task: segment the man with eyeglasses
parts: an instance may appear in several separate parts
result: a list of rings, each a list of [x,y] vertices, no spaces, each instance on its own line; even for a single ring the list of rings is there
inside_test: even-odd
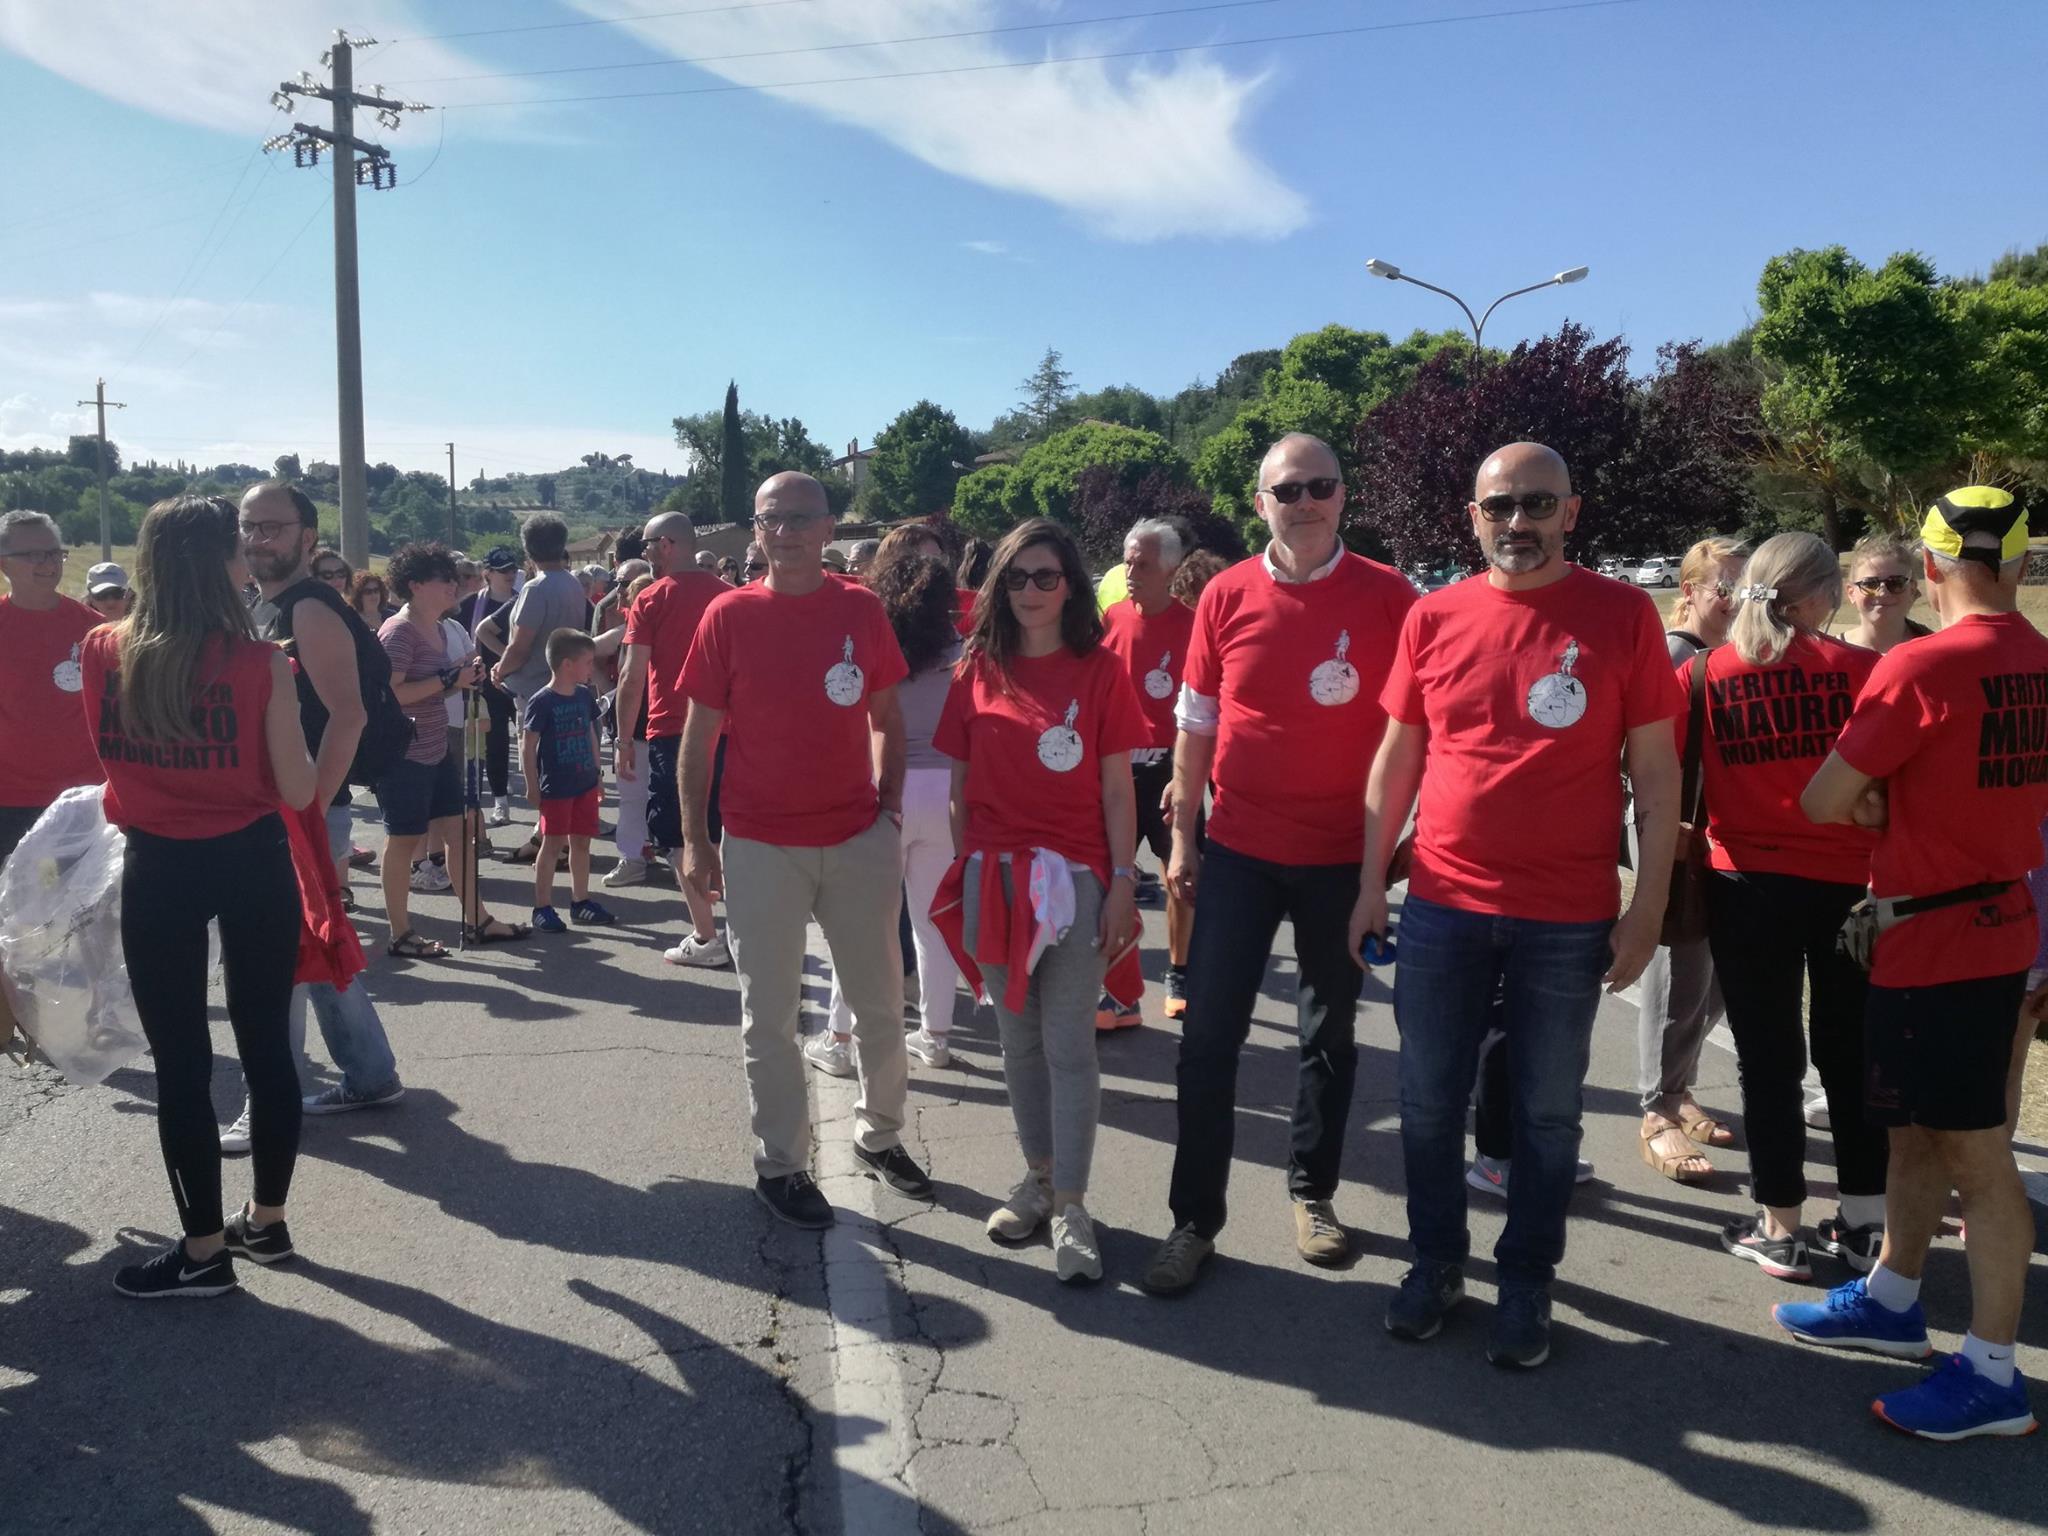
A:
[[[1262,558],[1233,565],[1210,582],[1199,599],[1177,707],[1169,890],[1193,908],[1177,1095],[1178,1131],[1170,1197],[1174,1228],[1155,1253],[1142,1284],[1157,1295],[1191,1287],[1224,1222],[1234,1134],[1236,1070],[1279,923],[1292,923],[1298,967],[1299,1074],[1287,1174],[1297,1254],[1314,1265],[1343,1263],[1350,1243],[1332,1208],[1358,1063],[1353,1021],[1363,978],[1346,945],[1346,919],[1358,889],[1365,773],[1386,720],[1378,696],[1415,589],[1398,572],[1345,550],[1338,533],[1346,494],[1336,453],[1317,437],[1292,433],[1271,446],[1261,466],[1256,508],[1273,535]],[[1197,815],[1213,787],[1205,844],[1197,835]]]
[[[897,686],[908,670],[881,601],[862,587],[828,579],[822,556],[834,525],[822,484],[808,475],[786,471],[766,479],[756,493],[754,525],[769,567],[765,580],[717,595],[700,620],[680,681],[688,706],[681,747],[680,794],[685,825],[684,875],[706,892],[725,895],[731,946],[740,981],[743,1050],[752,1110],[758,1197],[777,1217],[805,1229],[830,1225],[834,1213],[810,1174],[811,1133],[799,1029],[808,922],[815,916],[829,944],[834,973],[851,1011],[859,1078],[854,1154],[864,1171],[910,1198],[929,1199],[931,1182],[900,1144],[908,1081],[898,929],[905,738]],[[722,794],[723,838],[714,845],[708,819],[714,749],[723,728],[734,770]]]
[[[1647,595],[1570,564],[1562,548],[1581,507],[1561,456],[1525,441],[1499,449],[1480,466],[1468,514],[1488,569],[1421,599],[1408,616],[1382,699],[1390,717],[1365,793],[1365,867],[1350,927],[1350,951],[1388,930],[1389,865],[1421,791],[1393,992],[1400,1048],[1401,1131],[1414,1262],[1385,1314],[1388,1332],[1411,1341],[1432,1338],[1464,1293],[1463,1267],[1469,1252],[1464,1155],[1465,1117],[1483,1040],[1496,1025],[1506,1033],[1514,1130],[1506,1228],[1495,1250],[1501,1292],[1486,1350],[1495,1365],[1533,1369],[1549,1357],[1549,1288],[1565,1246],[1566,1210],[1576,1175],[1584,1078],[1602,986],[1619,993],[1638,977],[1659,939],[1676,833],[1679,778],[1673,721],[1685,702],[1669,663],[1660,618]],[[1633,901],[1621,916],[1615,853],[1623,824],[1622,761],[1634,793],[1641,850]]]
[[[66,789],[100,783],[104,777],[82,699],[81,651],[85,636],[104,621],[92,609],[59,591],[67,556],[56,522],[41,512],[17,509],[0,516],[0,567],[9,587],[0,604],[0,752],[0,866],[48,806]]]

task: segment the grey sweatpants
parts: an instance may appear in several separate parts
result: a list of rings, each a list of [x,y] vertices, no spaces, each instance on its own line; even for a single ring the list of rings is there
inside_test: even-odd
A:
[[[1105,973],[1105,958],[1096,941],[1104,890],[1092,871],[1074,866],[1075,919],[1064,940],[1043,952],[1032,972],[1023,1008],[1014,1014],[1002,1004],[1010,967],[983,964],[983,977],[998,1018],[1006,1084],[1022,1150],[1029,1163],[1052,1162],[1051,1186],[1059,1191],[1086,1191],[1100,1111],[1100,1080],[1094,1017]],[[967,868],[963,904],[963,935],[970,951],[978,934],[980,871],[978,854]],[[1013,901],[1020,899],[1007,866],[1002,871],[1004,887]]]
[[[1658,946],[1639,981],[1639,1088],[1641,1107],[1675,1121],[1682,1098],[1697,1077],[1698,1063],[1706,1038],[1725,1011],[1707,940],[1673,946]]]

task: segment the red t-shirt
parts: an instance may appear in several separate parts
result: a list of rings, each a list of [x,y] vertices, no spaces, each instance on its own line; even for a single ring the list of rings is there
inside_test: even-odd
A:
[[[1707,742],[1702,757],[1712,867],[1720,870],[1774,873],[1860,886],[1867,882],[1874,832],[1844,825],[1816,826],[1799,807],[1799,797],[1833,746],[1878,658],[1875,653],[1826,635],[1796,636],[1781,663],[1755,666],[1728,644],[1680,667],[1677,680],[1688,696],[1678,718],[1680,752],[1685,750],[1693,666],[1707,665]]]
[[[192,715],[200,733],[195,739],[160,742],[133,739],[124,731],[119,704],[118,646],[112,630],[103,630],[86,641],[83,663],[86,714],[94,722],[98,753],[106,769],[105,815],[113,824],[171,838],[200,840],[240,830],[282,806],[268,756],[264,717],[271,690],[271,667],[277,648],[265,642],[241,641],[210,647],[200,668]]]
[[[1175,708],[1194,626],[1194,611],[1182,602],[1170,599],[1161,612],[1148,618],[1134,601],[1124,600],[1112,605],[1104,616],[1104,644],[1124,662],[1137,697],[1152,730],[1147,746],[1171,748],[1176,736]]]
[[[1081,657],[1064,647],[1042,658],[1016,658],[1011,665],[1014,694],[1006,694],[993,670],[982,662],[963,664],[952,684],[933,735],[934,750],[966,764],[964,843],[966,852],[1017,853],[1044,847],[1091,868],[1107,883],[1111,859],[1104,816],[1100,759],[1147,745],[1151,731],[1119,659],[1103,645]]]
[[[654,581],[634,602],[626,618],[624,644],[648,648],[646,734],[649,739],[681,735],[689,701],[682,688],[683,673],[698,625],[711,602],[732,589],[712,573],[692,569]]]
[[[1258,557],[1229,567],[1208,584],[1199,600],[1183,680],[1194,692],[1218,700],[1219,722],[1211,780],[1214,796],[1207,834],[1236,853],[1293,866],[1356,863],[1363,855],[1363,786],[1384,728],[1385,712],[1380,696],[1404,617],[1417,599],[1411,583],[1390,568],[1344,551],[1329,574],[1306,583],[1281,583]]]
[[[878,813],[870,741],[869,696],[899,683],[908,673],[904,658],[879,599],[862,587],[829,580],[802,597],[776,593],[764,582],[724,591],[704,612],[680,682],[687,698],[725,712],[728,743],[720,810],[727,830],[739,837],[783,846],[832,847],[868,829]]]
[[[74,598],[60,597],[54,609],[34,612],[0,596],[0,806],[37,809],[48,806],[66,789],[100,782],[104,777],[84,708],[80,704],[82,644],[89,633],[105,621]]]
[[[971,634],[974,624],[976,604],[978,600],[978,592],[974,589],[963,587],[956,590],[955,607],[955,628],[963,638]]]
[[[2048,641],[2020,614],[1968,617],[1880,657],[1834,750],[1859,773],[1888,781],[1889,813],[1871,860],[1870,886],[1879,897],[1928,896],[1983,881],[2014,880],[2003,896],[1917,914],[1883,931],[1876,945],[1872,982],[1901,989],[2027,970],[2038,940],[2032,899],[2023,878],[2040,860],[2039,822],[2048,810]]]
[[[1494,587],[1484,572],[1420,599],[1405,625],[1383,701],[1393,718],[1428,727],[1427,761],[1422,779],[1411,892],[1426,899],[1470,911],[1557,922],[1596,922],[1615,918],[1619,908],[1617,857],[1623,813],[1622,754],[1627,730],[1675,716],[1683,706],[1657,613],[1646,593],[1574,566],[1563,580],[1520,593]]]

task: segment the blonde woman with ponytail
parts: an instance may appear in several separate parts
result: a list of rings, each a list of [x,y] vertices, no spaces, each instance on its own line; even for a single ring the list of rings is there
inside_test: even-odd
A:
[[[1711,874],[1708,892],[1709,944],[1736,1044],[1756,1214],[1724,1229],[1721,1246],[1775,1278],[1805,1282],[1812,1275],[1800,1218],[1807,1192],[1802,1094],[1808,1031],[1830,1110],[1841,1211],[1818,1227],[1814,1245],[1867,1273],[1883,1240],[1887,1135],[1864,1114],[1862,1025],[1867,977],[1835,947],[1842,921],[1866,890],[1874,832],[1850,825],[1815,826],[1799,808],[1800,794],[1831,750],[1877,657],[1823,632],[1842,601],[1842,578],[1835,553],[1811,533],[1781,533],[1764,542],[1746,564],[1727,646],[1688,664],[1680,677],[1689,687],[1692,667],[1706,667],[1708,735],[1702,755]],[[1802,1029],[1802,993],[1811,990]]]

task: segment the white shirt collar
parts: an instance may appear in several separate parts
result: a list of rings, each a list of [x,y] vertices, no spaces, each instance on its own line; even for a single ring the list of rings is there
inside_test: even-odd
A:
[[[1340,539],[1330,559],[1298,582],[1286,576],[1276,567],[1271,556],[1271,542],[1261,556],[1262,565],[1270,578],[1282,584],[1304,584],[1322,579],[1332,572],[1343,558],[1346,550]]]

